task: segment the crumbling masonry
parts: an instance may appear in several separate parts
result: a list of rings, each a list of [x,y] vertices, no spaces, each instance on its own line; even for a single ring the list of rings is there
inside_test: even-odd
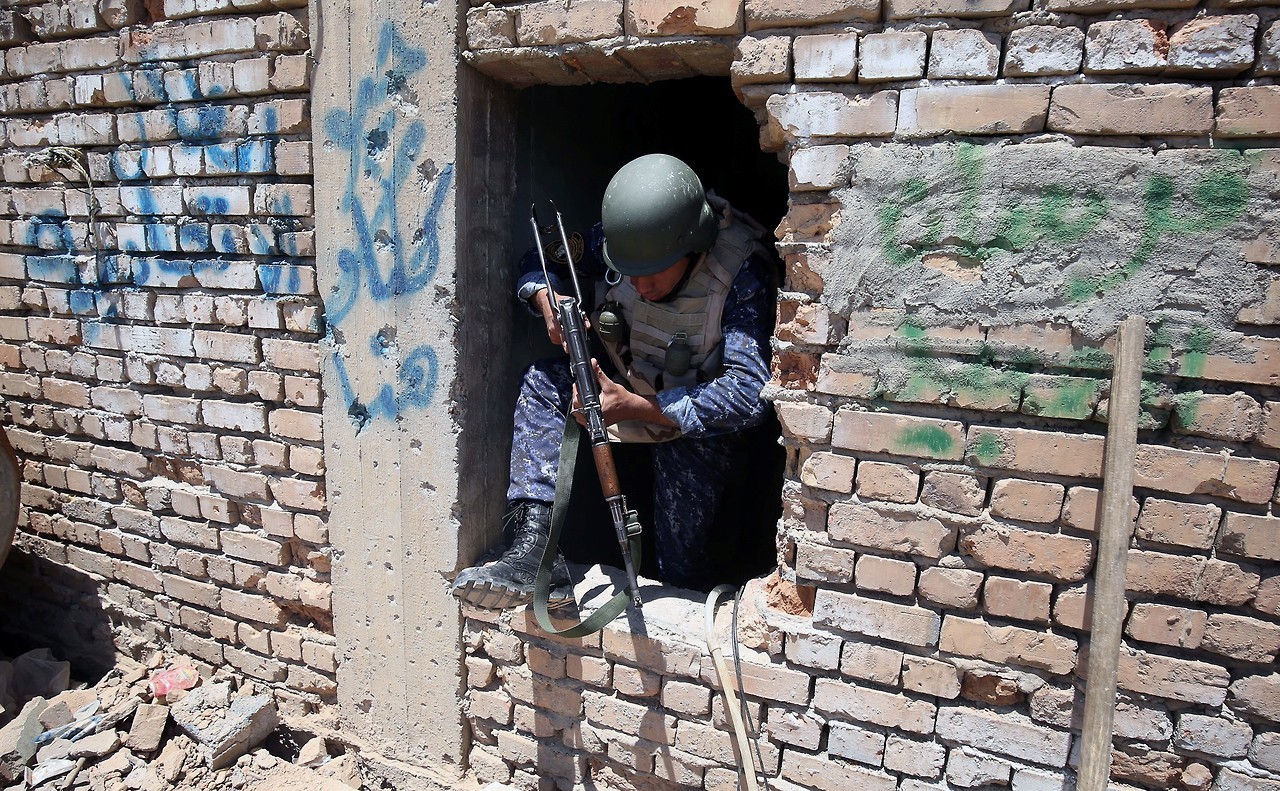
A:
[[[725,76],[760,122],[760,143],[790,165],[790,209],[776,232],[786,264],[770,389],[789,449],[776,577],[747,589],[740,618],[744,679],[765,770],[774,789],[1069,789],[1076,766],[1109,381],[1117,322],[1136,312],[1149,321],[1112,779],[1116,787],[1280,791],[1280,518],[1273,516],[1280,459],[1280,150],[1280,6],[1248,0],[700,0],[562,0],[474,5],[213,0],[51,2],[1,9],[0,378],[5,429],[23,461],[22,530],[0,580],[5,632],[52,643],[86,666],[165,645],[273,684],[286,712],[337,706],[346,729],[401,787],[447,787],[458,772],[519,787],[736,788],[735,758],[702,635],[700,599],[671,590],[646,608],[644,634],[624,620],[581,642],[549,639],[526,613],[457,612],[444,578],[493,543],[500,503],[506,363],[491,353],[510,340],[511,183],[512,98],[521,87]]]

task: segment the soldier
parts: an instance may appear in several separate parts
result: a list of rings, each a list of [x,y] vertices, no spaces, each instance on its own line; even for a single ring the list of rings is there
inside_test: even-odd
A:
[[[609,287],[591,321],[608,353],[603,365],[596,364],[605,419],[615,440],[653,443],[655,555],[662,582],[705,591],[716,582],[710,562],[709,531],[721,496],[740,459],[743,430],[763,422],[769,406],[759,396],[768,377],[769,342],[774,308],[772,286],[776,264],[765,229],[712,193],[706,193],[694,171],[676,157],[652,153],[629,162],[614,175],[603,197],[601,222],[589,234],[579,273],[603,272]],[[483,608],[506,608],[528,603],[549,529],[565,416],[577,397],[566,357],[536,361],[525,371],[517,401],[508,495],[514,539],[499,560],[463,570],[454,580],[453,595]],[[535,249],[524,257],[517,295],[544,319],[552,343],[562,338]],[[556,555],[549,605],[560,606],[573,600],[564,558]]]

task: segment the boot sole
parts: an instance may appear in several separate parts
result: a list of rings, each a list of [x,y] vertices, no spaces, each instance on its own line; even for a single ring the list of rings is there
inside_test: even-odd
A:
[[[529,604],[534,600],[532,594],[490,581],[468,581],[455,586],[452,592],[454,596],[475,606],[485,609],[494,609],[503,610]],[[548,600],[548,609],[557,609],[574,603],[572,594],[564,590],[551,590]]]

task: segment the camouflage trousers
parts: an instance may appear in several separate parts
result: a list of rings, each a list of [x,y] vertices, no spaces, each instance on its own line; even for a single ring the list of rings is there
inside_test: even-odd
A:
[[[739,434],[732,433],[704,439],[682,438],[652,446],[654,486],[653,499],[655,552],[661,580],[667,584],[706,590],[714,577],[710,559],[710,534],[718,503],[727,483],[741,443]],[[508,501],[531,500],[553,503],[565,417],[570,407],[573,381],[567,358],[548,358],[533,363],[524,373],[516,406]]]

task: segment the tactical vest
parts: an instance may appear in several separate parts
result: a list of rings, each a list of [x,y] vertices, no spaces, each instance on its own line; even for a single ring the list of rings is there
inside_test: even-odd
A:
[[[629,388],[641,395],[652,396],[663,390],[691,386],[711,380],[721,373],[723,356],[722,313],[733,282],[747,257],[765,251],[760,240],[766,232],[751,218],[732,209],[726,201],[709,192],[707,198],[712,208],[722,217],[717,238],[711,250],[701,255],[693,265],[693,270],[677,294],[661,302],[644,301],[626,277],[607,292],[604,299],[620,304],[628,329],[626,341],[603,343],[617,370],[623,372]],[[664,442],[680,437],[679,429],[638,421],[624,421],[608,427],[611,439],[624,442]],[[665,371],[667,348],[678,333],[684,333],[692,354],[692,365],[683,376],[673,377]]]

